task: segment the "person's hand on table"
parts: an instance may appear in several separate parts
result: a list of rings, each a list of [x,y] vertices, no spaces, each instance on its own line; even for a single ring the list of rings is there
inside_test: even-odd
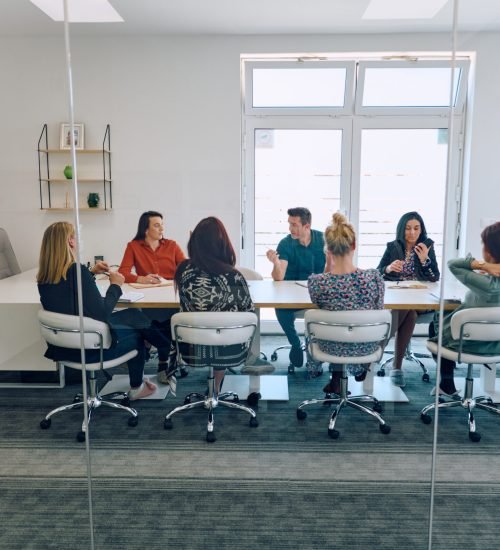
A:
[[[149,274],[145,276],[138,276],[136,282],[140,284],[160,284],[162,279],[160,275],[156,274]]]

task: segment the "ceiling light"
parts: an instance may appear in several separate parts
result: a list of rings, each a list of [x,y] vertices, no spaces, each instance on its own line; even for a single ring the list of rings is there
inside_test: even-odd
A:
[[[371,0],[361,19],[431,19],[441,10],[448,0]]]
[[[113,22],[123,22],[122,18],[109,2],[108,0],[67,0],[68,6],[68,20],[73,23],[77,22],[86,23]],[[63,0],[30,0],[31,2],[55,21],[63,21],[64,17]]]

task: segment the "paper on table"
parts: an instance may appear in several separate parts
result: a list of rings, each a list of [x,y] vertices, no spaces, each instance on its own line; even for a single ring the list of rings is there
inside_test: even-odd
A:
[[[130,286],[137,289],[153,288],[171,286],[173,283],[173,281],[164,279],[162,278],[160,283],[155,284],[143,283],[129,283],[129,287]]]
[[[122,302],[128,303],[135,302],[143,298],[144,298],[144,293],[140,292],[136,292],[130,291],[132,292],[126,292],[121,295],[118,301],[124,303]],[[106,297],[107,288],[100,285],[97,285],[100,293],[102,297]]]
[[[424,289],[428,288],[428,286],[422,283],[414,282],[400,282],[400,283],[388,286],[388,288],[393,289]]]

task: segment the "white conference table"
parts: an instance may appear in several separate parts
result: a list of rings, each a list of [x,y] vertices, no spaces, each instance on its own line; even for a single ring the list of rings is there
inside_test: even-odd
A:
[[[39,297],[35,279],[37,269],[33,269],[0,281],[0,319],[2,326],[0,333],[0,371],[18,371],[27,370],[56,371],[55,363],[44,358],[45,344],[40,338],[37,316],[37,311],[40,307]],[[258,313],[261,308],[283,308],[304,309],[313,308],[305,282],[280,281],[263,280],[265,281],[249,281],[250,291]],[[419,310],[438,309],[439,283],[427,283],[425,289],[400,288],[404,285],[386,282],[385,307],[391,309],[415,309]],[[228,376],[224,388],[228,390],[232,387],[243,397],[253,391],[259,391],[264,399],[288,400],[288,391],[287,376],[272,375],[259,377],[258,376]],[[374,377],[372,371],[363,383],[349,382],[353,390],[374,393],[379,400],[395,401],[406,401],[407,397],[402,390],[391,383],[389,378]],[[157,308],[175,308],[180,305],[173,286],[142,289],[145,297],[136,302],[119,304],[124,307]],[[253,347],[253,354],[257,356],[260,346],[258,334]],[[104,286],[108,284],[107,278],[98,277],[97,284]],[[124,285],[124,292],[136,290]],[[447,304],[448,309],[456,308],[456,304]],[[26,383],[21,387],[29,387]]]

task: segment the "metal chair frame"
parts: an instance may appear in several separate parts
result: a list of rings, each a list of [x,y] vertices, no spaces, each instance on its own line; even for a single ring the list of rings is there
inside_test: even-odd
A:
[[[207,427],[206,438],[207,442],[216,442],[215,430],[214,409],[220,406],[245,412],[250,415],[249,427],[258,427],[258,421],[255,411],[251,408],[245,405],[239,404],[239,396],[234,392],[222,392],[218,394],[215,390],[214,383],[214,370],[213,366],[208,365],[207,386],[207,392],[204,394],[197,392],[192,392],[186,395],[183,405],[176,407],[167,414],[164,420],[164,428],[167,430],[173,429],[172,418],[175,414],[192,409],[203,407],[208,410]],[[173,324],[172,329],[174,333],[175,342],[178,360],[183,361],[180,345],[184,341],[182,337],[179,333],[181,329],[206,330],[215,331],[219,334],[222,331],[252,327],[253,329],[251,336],[246,342],[247,354],[251,347],[257,328],[257,322],[253,323],[227,326],[213,326],[197,325],[182,323]],[[195,345],[201,345],[209,347],[218,347],[205,344],[198,344],[195,342],[186,342]],[[195,369],[203,367],[195,365]]]
[[[105,373],[104,368],[105,363],[104,358],[103,334],[99,331],[95,330],[84,330],[83,334],[95,334],[99,340],[99,361],[100,365],[99,369],[91,369],[87,370],[85,364],[62,360],[58,362],[59,364],[84,371],[88,380],[87,409],[88,413],[87,418],[83,418],[81,431],[78,432],[76,437],[79,442],[85,441],[88,428],[93,412],[101,406],[125,411],[131,415],[128,421],[129,426],[136,426],[138,423],[138,413],[134,408],[118,403],[106,400],[105,398],[123,397],[125,403],[128,403],[128,394],[124,392],[114,392],[103,396],[99,392],[97,381],[97,373],[101,372]],[[58,413],[79,408],[84,408],[83,394],[80,393],[75,396],[73,403],[66,405],[60,406],[50,411],[40,423],[41,429],[48,429],[51,425],[51,418]],[[41,326],[55,334],[61,332],[79,334],[82,332],[78,329],[70,329],[53,326],[39,320]],[[133,351],[122,356],[123,363],[137,355],[137,351]],[[115,362],[118,358],[113,359]]]
[[[463,398],[459,399],[446,400],[440,396],[437,408],[442,409],[462,406],[467,412],[467,419],[469,430],[469,439],[474,442],[480,441],[481,435],[476,429],[474,410],[476,408],[482,409],[492,413],[500,415],[500,410],[495,405],[491,397],[485,395],[473,397],[473,368],[474,364],[483,364],[486,368],[490,368],[487,363],[471,363],[467,362],[468,365]],[[459,349],[457,353],[457,363],[462,363],[462,360],[464,340],[468,338],[469,334],[465,332],[468,325],[500,325],[500,321],[478,320],[465,321],[460,327],[459,340]],[[436,408],[435,402],[428,405],[421,410],[420,417],[425,424],[430,424],[433,420],[428,413]],[[489,356],[482,356],[482,361],[487,360]],[[471,355],[480,355],[475,353],[471,353]]]
[[[331,394],[326,394],[326,398],[311,399],[303,401],[299,404],[296,413],[298,420],[304,420],[308,414],[302,409],[308,405],[318,404],[329,405],[336,404],[335,410],[331,413],[328,426],[328,435],[335,440],[340,436],[339,431],[335,429],[337,419],[343,407],[350,407],[365,413],[379,421],[379,428],[382,433],[387,434],[392,430],[379,413],[383,410],[380,403],[374,396],[366,394],[351,396],[348,391],[347,363],[337,363],[342,365],[342,371],[340,383],[340,394],[334,398]],[[311,360],[316,360],[313,345],[326,340],[323,336],[319,338],[314,335],[314,325],[338,327],[346,328],[350,331],[359,328],[385,326],[386,328],[384,337],[380,340],[380,346],[377,352],[381,358],[384,347],[390,335],[391,321],[361,323],[355,322],[334,322],[308,321],[306,313],[306,351]],[[360,364],[367,363],[366,358],[363,362],[363,356],[352,357],[352,363]],[[373,403],[373,409],[360,403],[369,403]],[[332,338],[331,342],[339,341]],[[335,356],[329,356],[332,358],[334,363]]]

